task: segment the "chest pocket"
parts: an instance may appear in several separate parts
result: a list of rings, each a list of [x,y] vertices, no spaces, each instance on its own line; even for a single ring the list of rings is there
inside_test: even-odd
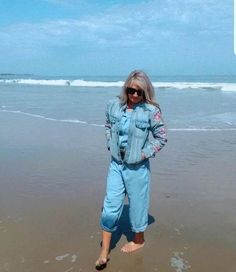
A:
[[[138,138],[142,138],[146,137],[147,132],[149,127],[149,122],[145,120],[135,120],[135,136],[140,137]]]

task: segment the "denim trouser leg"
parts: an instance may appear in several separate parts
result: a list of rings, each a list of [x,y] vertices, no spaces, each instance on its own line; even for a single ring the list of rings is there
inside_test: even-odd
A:
[[[109,232],[114,232],[117,228],[117,223],[119,219],[123,209],[125,194],[125,185],[122,176],[122,168],[123,166],[118,164],[114,161],[111,161],[110,166],[108,172],[107,180],[106,195],[104,201],[104,203],[100,222],[102,229]]]
[[[129,214],[131,227],[133,232],[143,232],[147,228],[148,224],[148,217],[150,186],[150,170],[149,161],[144,161],[141,165],[135,166],[131,166],[133,167],[127,166],[123,173],[127,194],[129,202]]]
[[[110,167],[108,172],[107,183],[107,187],[101,219],[100,221],[102,229],[111,232],[115,231],[117,227],[117,223],[119,219],[123,209],[125,193],[127,193],[129,201],[130,208],[129,210],[131,227],[133,232],[141,232],[145,230],[148,224],[149,193],[150,183],[150,176],[149,161],[147,160],[137,165],[126,165],[118,164],[114,161],[111,161]]]

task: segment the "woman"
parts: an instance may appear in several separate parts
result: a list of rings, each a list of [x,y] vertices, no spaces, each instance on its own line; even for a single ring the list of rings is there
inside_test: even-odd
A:
[[[102,246],[101,253],[96,263],[96,269],[100,270],[106,267],[107,262],[109,259],[109,250],[112,233],[116,230],[118,221],[122,212],[125,195],[127,194],[129,202],[129,214],[132,231],[134,232],[134,240],[124,245],[121,249],[124,252],[132,252],[144,246],[144,232],[147,227],[148,221],[150,175],[149,158],[154,156],[167,142],[165,130],[159,106],[154,100],[154,89],[150,80],[144,72],[135,70],[130,74],[124,84],[121,95],[118,99],[110,101],[107,106],[105,130],[106,132],[107,146],[111,153],[111,161],[108,173],[106,193],[100,222],[102,229]],[[153,139],[149,141],[149,132],[151,132]]]

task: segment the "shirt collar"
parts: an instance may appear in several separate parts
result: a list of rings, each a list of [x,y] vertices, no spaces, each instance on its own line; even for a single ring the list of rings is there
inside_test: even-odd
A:
[[[139,103],[134,104],[132,109],[134,110],[138,107],[143,107],[145,103],[144,101],[140,101]],[[128,107],[126,103],[125,105],[122,106],[122,110],[124,110],[124,112],[127,108]]]

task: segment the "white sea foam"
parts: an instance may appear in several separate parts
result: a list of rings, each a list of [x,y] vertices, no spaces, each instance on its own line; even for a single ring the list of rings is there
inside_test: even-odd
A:
[[[60,261],[61,261],[65,258],[66,258],[71,254],[67,253],[65,254],[60,256],[56,256],[55,259],[55,260]]]
[[[215,90],[228,91],[232,92],[236,92],[236,83],[220,83],[202,82],[154,82],[153,85],[157,88],[166,88],[185,89],[196,89]]]
[[[64,80],[66,79],[53,80],[39,79],[41,80],[35,79],[6,79],[4,80],[0,80],[0,83],[11,84],[23,84],[36,85],[55,86],[68,86],[87,87],[120,87],[124,84],[123,83],[122,81],[111,82],[101,81],[88,81],[77,79],[79,80]]]
[[[41,115],[24,112],[17,110],[10,110],[0,109],[0,112],[4,112],[8,113],[19,114],[28,116],[36,118],[40,118],[45,120],[57,122],[74,123],[92,126],[99,127],[104,127],[104,124],[100,124],[92,123],[82,120],[72,119],[57,119],[48,117]],[[200,127],[193,127],[189,128],[168,128],[168,131],[210,131],[214,132],[215,131],[236,131],[236,128],[218,128]]]
[[[77,259],[77,255],[73,254],[71,257],[71,262],[74,263]]]
[[[236,128],[211,128],[197,127],[195,128],[170,128],[167,130],[172,131],[236,131]]]
[[[71,80],[61,79],[56,80],[48,79],[50,80],[42,79],[0,79],[0,83],[9,84],[25,84],[34,85],[57,86],[66,86],[89,87],[122,87],[124,83],[123,81],[115,81],[111,82],[107,81],[88,81],[80,79],[75,80]],[[154,88],[173,88],[182,90],[187,89],[194,89],[215,90],[219,90],[223,91],[236,92],[236,83],[228,83],[224,82],[220,83],[206,82],[153,82]]]
[[[15,110],[1,110],[0,108],[0,112],[5,112],[9,113],[20,114],[29,116],[37,118],[39,118],[51,121],[61,122],[72,123],[76,123],[88,125],[100,127],[104,127],[104,125],[102,124],[98,124],[90,123],[86,121],[74,119],[57,119],[43,116],[43,115],[34,114],[20,111],[19,110],[13,111]]]
[[[188,261],[185,260],[181,257],[178,255],[183,255],[183,253],[181,252],[175,252],[174,254],[174,258],[173,256],[170,261],[171,265],[171,267],[173,267],[176,271],[177,272],[181,272],[185,271],[190,268],[192,267],[189,264],[188,266]]]

